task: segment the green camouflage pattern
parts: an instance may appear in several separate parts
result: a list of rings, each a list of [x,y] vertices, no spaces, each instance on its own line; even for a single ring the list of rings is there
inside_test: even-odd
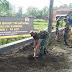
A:
[[[46,52],[47,50],[47,45],[49,38],[49,33],[45,31],[36,32],[34,31],[33,33],[33,30],[30,34],[32,35],[30,36],[37,36],[35,37],[40,39],[40,53],[43,54],[45,50]]]

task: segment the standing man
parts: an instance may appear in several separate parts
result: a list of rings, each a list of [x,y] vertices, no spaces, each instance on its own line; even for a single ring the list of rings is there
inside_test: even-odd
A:
[[[72,16],[71,14],[68,18],[68,19],[70,26],[69,25],[70,30],[69,35],[70,33],[70,44],[71,42],[70,48],[72,48]]]
[[[72,16],[71,14],[68,18],[69,24],[72,25]]]
[[[69,28],[69,23],[65,17],[64,21],[66,24],[64,30],[64,44],[67,45],[69,45],[67,43],[67,39],[69,31],[70,31]]]
[[[56,27],[56,40],[58,38],[59,34],[59,25],[61,25],[60,20],[61,22],[61,18],[60,16],[57,20]]]
[[[71,29],[72,23],[72,16],[71,14],[68,18],[69,26],[70,30]]]

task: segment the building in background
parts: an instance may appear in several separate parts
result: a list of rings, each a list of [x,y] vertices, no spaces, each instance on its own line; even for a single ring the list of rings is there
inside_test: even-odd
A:
[[[58,9],[54,9],[53,12],[53,21],[54,21],[59,17],[66,17],[71,14],[72,14],[72,9],[67,8],[69,7],[64,6],[60,6]]]

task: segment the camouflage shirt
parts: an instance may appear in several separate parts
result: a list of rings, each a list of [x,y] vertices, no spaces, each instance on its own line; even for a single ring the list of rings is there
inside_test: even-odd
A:
[[[31,34],[31,37],[32,35],[35,40],[41,38],[39,39],[44,39],[49,38],[49,33],[45,31],[42,31],[38,32],[33,32],[29,33]]]
[[[66,22],[65,28],[66,26],[65,31],[67,33],[69,33],[69,22]]]

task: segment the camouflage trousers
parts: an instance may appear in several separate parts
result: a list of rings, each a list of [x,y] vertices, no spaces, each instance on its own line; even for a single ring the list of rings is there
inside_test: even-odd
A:
[[[68,32],[67,34],[65,31],[64,36],[64,42],[67,43]]]
[[[56,35],[59,35],[59,30],[57,26],[56,29]]]
[[[48,39],[40,39],[40,53],[43,54],[46,50],[47,52],[47,47]]]

